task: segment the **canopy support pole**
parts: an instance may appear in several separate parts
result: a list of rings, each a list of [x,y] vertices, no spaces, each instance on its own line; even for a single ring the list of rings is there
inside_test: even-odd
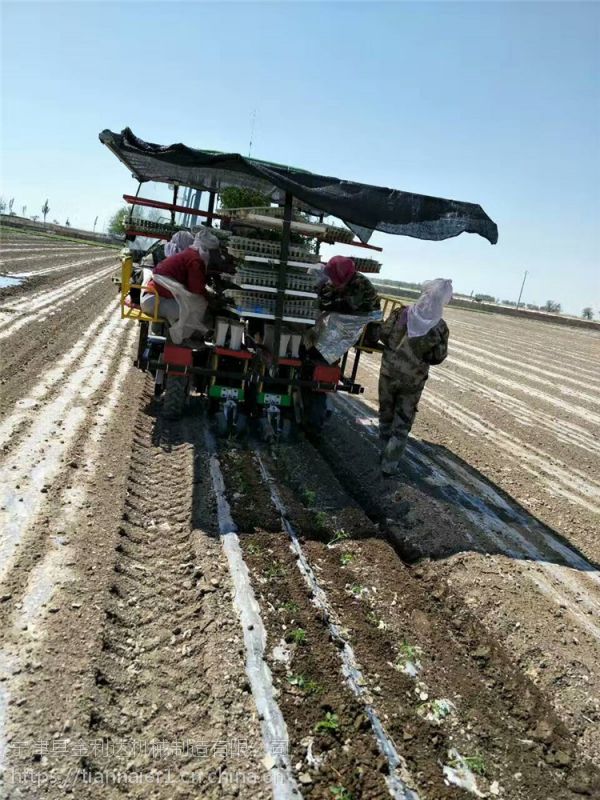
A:
[[[179,188],[179,184],[174,184],[173,197],[173,201],[171,213],[171,224],[175,227],[175,208],[177,204],[177,200]]]
[[[292,194],[288,191],[285,195],[285,199],[282,236],[280,261],[278,270],[277,291],[275,314],[274,338],[273,347],[273,364],[276,365],[279,361],[279,349],[285,298],[286,277],[290,238],[292,213]]]
[[[207,212],[207,219],[206,226],[210,228],[211,226],[212,228],[214,210],[215,204],[216,192],[212,190],[209,194],[209,198]]]

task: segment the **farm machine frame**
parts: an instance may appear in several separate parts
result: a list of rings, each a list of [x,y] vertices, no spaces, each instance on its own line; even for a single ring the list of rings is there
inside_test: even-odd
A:
[[[365,343],[365,329],[335,362],[329,364],[316,348],[304,344],[306,332],[313,327],[319,315],[312,271],[320,266],[319,248],[322,243],[333,243],[381,252],[381,248],[367,244],[373,229],[437,240],[467,231],[478,233],[493,243],[497,240],[497,228],[480,206],[354,183],[237,155],[192,149],[180,144],[164,147],[142,141],[127,128],[119,134],[106,130],[99,135],[102,142],[126,165],[138,182],[137,195],[122,195],[129,208],[125,228],[126,242],[141,236],[155,240],[153,247],[200,217],[223,243],[216,263],[208,266],[209,304],[205,322],[213,333],[202,342],[174,344],[160,315],[160,298],[155,288],[149,290],[131,251],[124,251],[119,279],[121,316],[140,324],[136,366],[155,375],[155,394],[162,396],[163,414],[177,417],[183,412],[190,395],[204,395],[222,433],[243,432],[249,420],[256,421],[265,440],[288,436],[297,422],[317,433],[327,417],[327,395],[341,391],[356,394],[363,390],[356,380],[361,351],[374,349]],[[174,195],[170,203],[139,196],[142,186],[149,181],[170,184]],[[154,315],[145,314],[138,303],[141,289],[156,293]],[[139,215],[139,208],[153,208],[170,216],[170,222],[152,222]],[[372,258],[356,258],[358,271],[377,273],[382,265]],[[233,196],[259,198],[259,203],[223,203],[223,198],[234,189]],[[199,192],[208,194],[207,210],[199,208]],[[348,350],[354,345],[354,358],[348,375]],[[330,217],[343,220],[344,226],[327,222]],[[191,196],[195,189],[197,202],[189,206]],[[176,225],[176,214],[183,215],[183,223]],[[221,196],[221,207],[215,210],[217,196]]]

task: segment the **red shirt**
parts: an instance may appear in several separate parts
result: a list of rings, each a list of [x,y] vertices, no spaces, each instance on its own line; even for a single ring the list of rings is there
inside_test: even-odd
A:
[[[165,259],[153,270],[153,275],[163,275],[179,282],[192,293],[206,296],[206,267],[203,260],[195,249],[189,247],[184,250]],[[160,296],[166,298],[173,298],[172,293],[152,280],[147,284],[155,288]]]

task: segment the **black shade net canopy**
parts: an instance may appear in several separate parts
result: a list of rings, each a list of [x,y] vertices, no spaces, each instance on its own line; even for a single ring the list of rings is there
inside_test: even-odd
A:
[[[241,186],[255,189],[270,197],[273,202],[283,204],[287,192],[305,208],[341,219],[364,243],[368,242],[374,230],[426,240],[444,240],[465,232],[478,234],[494,245],[498,238],[497,226],[478,204],[434,197],[320,175],[293,167],[276,164],[235,154],[191,148],[180,143],[164,146],[140,140],[128,127],[120,133],[104,130],[99,135],[100,140],[128,167],[139,182],[155,181],[196,188],[204,191],[217,192],[229,186]]]

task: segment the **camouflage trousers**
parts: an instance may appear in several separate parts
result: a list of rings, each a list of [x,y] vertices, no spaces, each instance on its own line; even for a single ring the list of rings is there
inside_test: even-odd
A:
[[[418,404],[423,388],[407,391],[406,385],[402,381],[380,373],[379,384],[379,428],[382,445],[381,467],[383,474],[394,474],[398,469],[400,461],[404,453],[409,433],[411,429],[418,409]]]

